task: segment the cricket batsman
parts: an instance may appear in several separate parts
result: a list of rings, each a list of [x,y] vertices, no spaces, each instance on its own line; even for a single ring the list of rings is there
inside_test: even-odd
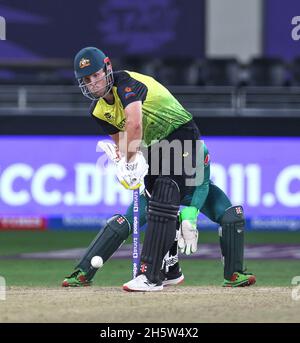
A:
[[[221,214],[212,211],[210,201],[214,201],[214,185],[207,179],[206,186],[201,188],[198,184],[190,186],[189,182],[192,170],[197,170],[199,131],[189,112],[184,109],[168,90],[152,78],[138,73],[126,71],[113,72],[109,58],[97,48],[89,47],[79,51],[74,60],[75,75],[83,94],[92,100],[91,113],[101,127],[114,141],[120,157],[116,163],[118,180],[128,189],[134,189],[140,186],[144,178],[146,191],[150,196],[147,206],[147,228],[141,256],[141,264],[138,276],[123,285],[123,289],[129,291],[159,291],[163,289],[163,282],[161,278],[161,269],[166,255],[172,247],[176,238],[177,216],[180,204],[189,197],[190,205],[181,215],[181,229],[183,234],[179,244],[183,250],[194,249],[197,236],[194,223],[200,209],[212,216]],[[234,286],[249,285],[255,282],[255,276],[243,272],[243,251],[244,219],[242,206],[232,206],[228,200],[226,209],[219,220],[221,225],[220,241],[224,263],[224,285]],[[184,148],[184,152],[178,157],[174,151],[170,150],[168,156],[162,154],[158,143],[164,141],[171,143],[178,140]],[[115,219],[120,223],[129,222],[126,217]],[[162,163],[167,157],[169,165],[166,169]],[[189,246],[191,231],[193,236],[193,244]],[[186,150],[185,143],[187,139],[191,143]],[[92,245],[97,243],[97,236]],[[204,186],[205,178],[201,184]],[[78,270],[84,274],[83,269]]]

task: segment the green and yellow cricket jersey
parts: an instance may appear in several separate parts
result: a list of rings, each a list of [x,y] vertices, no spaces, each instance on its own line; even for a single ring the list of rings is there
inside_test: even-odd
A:
[[[137,101],[142,101],[143,127],[143,145],[150,146],[152,141],[162,140],[179,127],[191,120],[192,116],[164,86],[151,77],[139,73],[127,71],[114,72],[114,84],[112,90],[115,99],[113,104],[108,104],[105,99],[100,99],[93,102],[90,109],[92,115],[100,125],[105,134],[114,134],[125,129],[126,118],[124,109],[131,103]]]

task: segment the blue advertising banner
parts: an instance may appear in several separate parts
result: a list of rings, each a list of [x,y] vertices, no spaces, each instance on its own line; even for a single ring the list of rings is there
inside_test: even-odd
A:
[[[83,137],[9,136],[1,136],[0,141],[0,217],[5,219],[5,225],[9,226],[34,223],[38,226],[61,227],[98,227],[104,219],[115,213],[124,213],[132,200],[132,191],[125,190],[116,179],[114,166],[109,163],[103,152],[97,152],[96,148],[99,137]],[[241,204],[252,228],[300,230],[299,212],[300,204],[300,138],[219,137],[209,137],[204,140],[210,150],[211,162],[211,179],[228,194],[233,204]],[[16,218],[22,218],[21,224]],[[206,225],[212,225],[206,221]]]
[[[6,21],[7,31],[6,40],[0,41],[0,58],[29,58],[33,59],[54,58],[72,58],[78,50],[86,46],[96,46],[103,50],[112,58],[117,58],[128,55],[148,55],[152,57],[177,56],[190,57],[202,57],[204,53],[204,0],[191,0],[187,1],[175,0],[90,0],[86,2],[67,0],[61,2],[28,0],[24,1],[14,0],[2,0],[0,4],[0,14]]]
[[[297,0],[288,0],[284,1],[280,0],[265,0],[264,19],[264,55],[271,57],[280,57],[287,60],[290,60],[297,56],[300,56],[300,2]]]

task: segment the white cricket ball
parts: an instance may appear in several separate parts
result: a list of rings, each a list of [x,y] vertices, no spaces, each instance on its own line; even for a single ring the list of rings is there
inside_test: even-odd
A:
[[[102,267],[103,263],[103,261],[102,257],[98,256],[94,256],[91,260],[91,263],[92,267],[97,269]]]

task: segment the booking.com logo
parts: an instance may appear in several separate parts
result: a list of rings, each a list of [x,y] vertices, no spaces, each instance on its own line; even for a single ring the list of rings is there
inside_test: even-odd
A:
[[[0,16],[0,40],[6,40],[6,21],[4,17]]]
[[[4,277],[0,276],[0,301],[2,300],[6,300],[6,282]]]

